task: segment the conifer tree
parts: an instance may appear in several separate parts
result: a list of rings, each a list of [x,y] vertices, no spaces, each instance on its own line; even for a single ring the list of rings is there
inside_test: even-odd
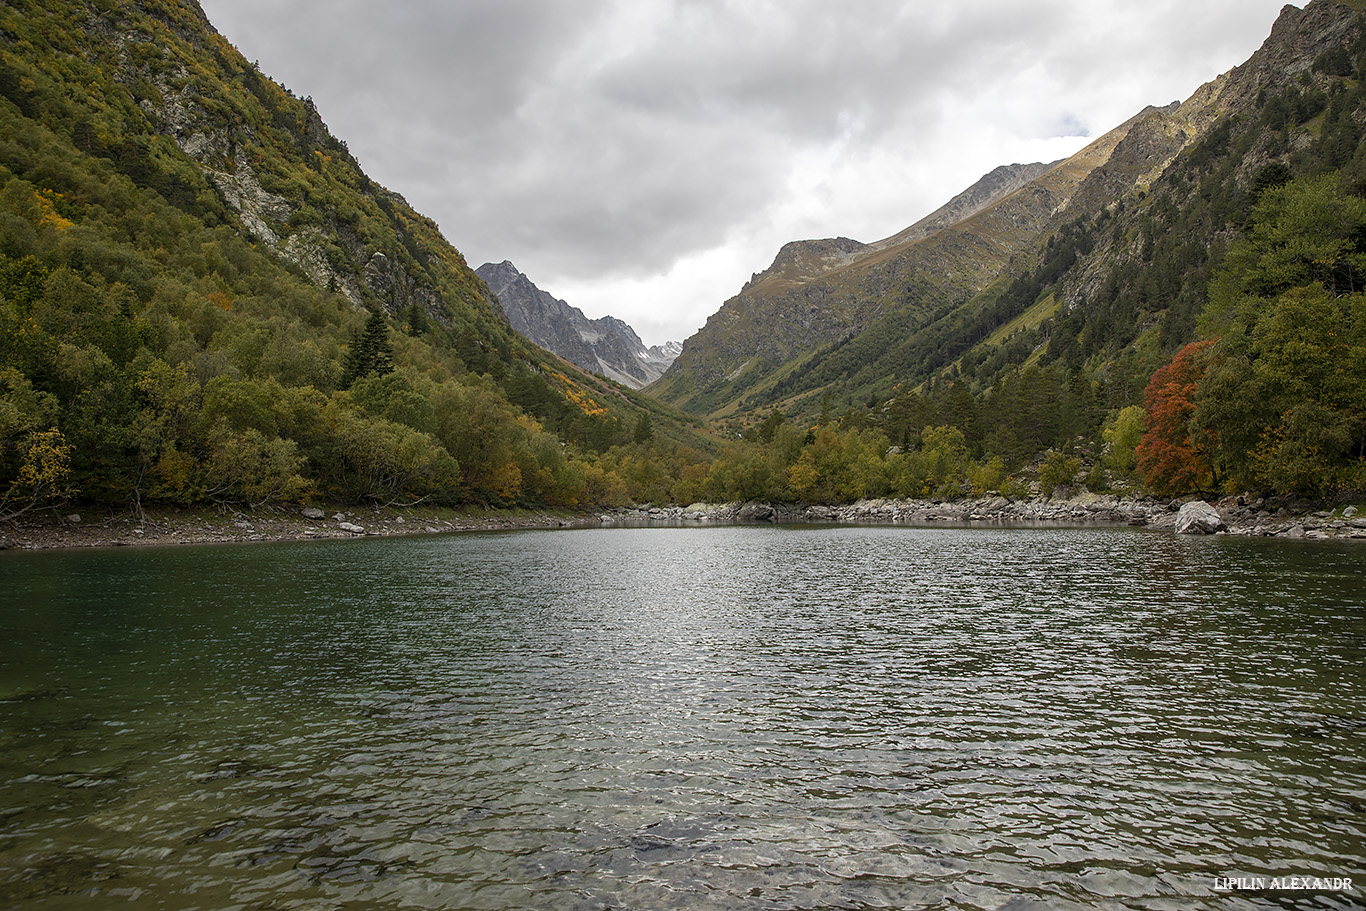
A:
[[[393,371],[394,367],[392,347],[388,337],[389,329],[383,309],[375,309],[371,314],[364,327],[354,338],[346,357],[345,367],[341,383],[342,388],[348,388],[362,377],[371,373],[385,375]]]

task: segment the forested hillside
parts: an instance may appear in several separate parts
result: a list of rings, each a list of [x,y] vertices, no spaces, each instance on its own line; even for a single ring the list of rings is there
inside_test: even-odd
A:
[[[982,294],[927,321],[916,311],[901,310],[787,365],[758,389],[737,391],[735,428],[749,437],[715,467],[712,493],[770,498],[839,500],[868,495],[953,496],[1000,487],[1022,494],[1026,477],[1047,492],[1062,482],[1169,494],[1255,492],[1326,498],[1360,495],[1366,484],[1366,314],[1363,310],[1366,170],[1366,38],[1359,4],[1319,0],[1303,10],[1287,7],[1262,52],[1211,87],[1221,98],[1219,115],[1149,184],[1076,210]]]
[[[863,315],[789,360],[674,392],[724,419],[720,443],[693,420],[641,393],[580,371],[513,333],[485,286],[427,218],[370,179],[312,106],[247,63],[188,0],[49,2],[0,2],[0,519],[72,501],[136,508],[158,504],[311,502],[585,506],[735,500],[842,502],[870,496],[1046,495],[1062,485],[1166,494],[1255,492],[1340,500],[1366,491],[1366,34],[1358,2],[1316,0],[1303,11],[1287,7],[1265,48],[1186,110],[1153,109],[1102,146],[1107,163],[1078,168],[1044,205],[975,211],[959,240],[1011,212],[1051,213],[1060,198],[1070,202],[1032,242],[973,271],[975,292],[919,295],[916,275],[863,270],[837,287],[840,313]],[[914,237],[874,264],[915,261]],[[794,299],[814,314],[827,298],[802,290]],[[969,242],[927,246],[963,261]]]
[[[0,6],[0,517],[71,498],[116,506],[206,502],[252,504],[322,498],[344,501],[578,505],[627,500],[627,484],[617,469],[647,458],[675,473],[702,458],[706,441],[676,413],[614,384],[584,374],[512,333],[485,287],[428,219],[370,180],[311,104],[268,79],[212,29],[195,2],[41,2],[12,0]]]

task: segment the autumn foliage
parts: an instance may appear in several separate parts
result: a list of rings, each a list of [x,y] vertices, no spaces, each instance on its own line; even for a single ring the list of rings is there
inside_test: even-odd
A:
[[[1150,489],[1163,494],[1177,494],[1209,489],[1212,481],[1209,458],[1205,448],[1192,438],[1191,425],[1197,389],[1209,366],[1208,350],[1215,344],[1215,340],[1202,340],[1188,344],[1180,349],[1169,364],[1155,371],[1144,392],[1144,408],[1148,426],[1136,449],[1139,469]]]

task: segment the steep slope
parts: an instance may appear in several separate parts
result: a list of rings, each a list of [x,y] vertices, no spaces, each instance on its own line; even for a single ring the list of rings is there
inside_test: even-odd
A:
[[[730,385],[721,404],[738,439],[717,461],[702,488],[709,499],[748,498],[829,503],[888,496],[952,499],[998,493],[1009,499],[1085,487],[1098,494],[1144,489],[1163,496],[1230,496],[1227,520],[1256,535],[1267,512],[1302,501],[1359,505],[1366,496],[1366,18],[1361,1],[1315,0],[1302,10],[1286,6],[1263,46],[1243,65],[1203,87],[1183,104],[1146,112],[1078,186],[1055,224],[1018,252],[983,292],[939,313],[890,310],[871,325],[779,366],[749,389]],[[806,281],[819,286],[839,270]]]
[[[485,263],[474,271],[490,288],[513,328],[541,347],[592,373],[599,373],[632,388],[639,388],[659,378],[675,357],[663,345],[648,349],[629,325],[611,315],[591,320],[580,310],[540,289],[508,260],[499,264]]]
[[[780,407],[790,415],[814,416],[824,401],[836,409],[869,407],[867,420],[883,423],[895,439],[918,426],[904,417],[912,412],[958,426],[973,443],[992,447],[1009,460],[1033,454],[1032,446],[1062,443],[1037,428],[1057,425],[1046,409],[1020,404],[1021,384],[1037,386],[1030,395],[1061,410],[1060,397],[1075,396],[1091,416],[1142,404],[1144,387],[1153,371],[1198,334],[1227,251],[1248,233],[1263,194],[1296,178],[1334,177],[1348,207],[1366,188],[1366,90],[1360,78],[1366,63],[1366,22],[1360,4],[1318,0],[1302,9],[1285,8],[1263,46],[1244,64],[1199,89],[1185,104],[1143,114],[1103,164],[1091,172],[1041,241],[1020,252],[992,284],[963,304],[925,320],[899,320],[897,313],[784,366],[730,405],[740,411]],[[1010,414],[1033,414],[1031,421],[1017,422]]]
[[[14,2],[0,5],[0,516],[68,496],[133,506],[147,501],[255,503],[323,496],[355,500],[566,504],[600,498],[605,474],[583,461],[634,437],[702,442],[673,411],[576,370],[513,332],[487,288],[427,218],[367,177],[342,140],[331,135],[313,105],[263,76],[214,30],[194,0]]]
[[[1178,156],[1230,122],[1257,116],[1268,95],[1299,83],[1306,96],[1325,91],[1323,84],[1311,89],[1313,62],[1329,48],[1341,47],[1352,27],[1354,4],[1321,0],[1302,10],[1287,6],[1262,48],[1244,65],[1203,85],[1183,102],[1148,108],[1062,163],[995,172],[936,213],[888,239],[867,245],[846,239],[786,244],[770,269],[758,274],[687,342],[679,359],[649,391],[693,413],[716,417],[773,405],[812,410],[817,392],[832,391],[844,400],[880,395],[910,378],[918,381],[984,341],[1036,302],[1020,295],[1044,259],[1051,283],[1063,270],[1091,270],[1091,290],[1101,280],[1097,264],[1106,253],[1092,253],[1099,235],[1089,229],[1075,233],[1084,248],[1049,252],[1045,244],[1063,227],[1109,218],[1117,205],[1147,194]],[[1034,311],[1027,321],[1034,329],[1053,312]],[[1195,307],[1183,304],[1188,323]],[[1004,192],[983,192],[995,182]]]
[[[650,392],[695,414],[723,413],[790,362],[891,318],[905,332],[917,324],[958,306],[988,286],[1015,256],[1052,227],[1091,174],[1111,159],[1133,131],[1136,136],[1170,132],[1167,112],[1149,109],[1060,163],[999,168],[935,213],[883,241],[865,245],[845,239],[787,244],[769,269],[756,275],[737,296],[727,301],[701,331],[685,342],[681,355]]]

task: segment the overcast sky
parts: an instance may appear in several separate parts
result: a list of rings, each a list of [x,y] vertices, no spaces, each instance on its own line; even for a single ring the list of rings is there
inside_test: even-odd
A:
[[[1268,35],[1281,0],[497,0],[200,0],[211,21],[246,57],[299,96],[311,96],[334,135],[345,140],[368,174],[432,218],[472,266],[509,259],[538,286],[595,317],[611,313],[629,322],[649,345],[690,336],[789,240],[841,236],[869,242],[894,234],[933,210],[997,165],[1064,158],[1143,108],[1186,99],[1198,86],[1244,61]]]

